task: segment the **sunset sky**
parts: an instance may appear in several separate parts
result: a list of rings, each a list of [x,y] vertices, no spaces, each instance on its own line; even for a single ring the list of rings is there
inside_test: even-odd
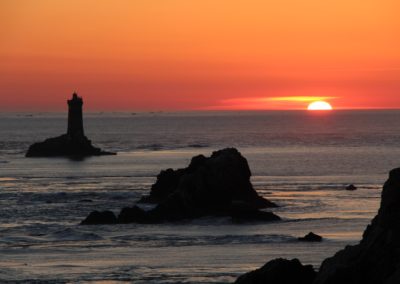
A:
[[[157,110],[303,109],[313,100],[326,100],[336,108],[400,108],[400,0],[279,0],[274,1],[258,0],[60,0],[0,0],[0,111],[57,111],[66,109],[66,100],[75,90],[83,97],[88,110],[138,111]]]

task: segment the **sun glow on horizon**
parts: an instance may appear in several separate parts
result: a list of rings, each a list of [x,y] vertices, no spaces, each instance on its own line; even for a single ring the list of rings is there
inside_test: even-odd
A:
[[[311,103],[308,106],[307,110],[312,111],[328,111],[333,109],[331,105],[327,102],[323,101],[315,101]]]

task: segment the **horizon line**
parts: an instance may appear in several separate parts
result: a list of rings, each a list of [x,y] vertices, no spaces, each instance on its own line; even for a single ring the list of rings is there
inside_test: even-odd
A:
[[[251,112],[274,111],[302,111],[309,112],[311,111],[303,108],[293,108],[289,109],[174,109],[169,109],[133,110],[95,110],[85,110],[84,113],[169,113],[173,113],[198,112]],[[387,110],[400,110],[400,107],[393,107],[389,108],[385,107],[361,107],[341,108],[339,107],[325,112],[346,111],[357,111],[380,110],[384,111]],[[59,113],[68,112],[65,110],[0,110],[2,114],[3,113]]]

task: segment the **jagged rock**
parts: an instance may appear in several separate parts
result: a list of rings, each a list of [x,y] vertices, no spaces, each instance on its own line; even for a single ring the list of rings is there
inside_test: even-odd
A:
[[[252,186],[250,179],[251,173],[246,159],[241,155],[237,149],[231,148],[227,148],[212,153],[211,157],[207,158],[202,155],[192,158],[191,162],[187,168],[175,171],[169,170],[160,173],[156,182],[152,188],[149,199],[160,202],[156,208],[148,212],[156,218],[160,217],[161,221],[165,221],[187,219],[210,215],[231,215],[233,201],[239,201],[255,208],[252,215],[257,219],[261,219],[262,214],[266,220],[266,214],[272,217],[268,212],[256,214],[257,209],[269,207],[276,207],[275,204],[259,196]],[[251,218],[250,212],[243,212],[247,213],[246,218]]]
[[[366,229],[360,244],[353,246],[348,246],[323,262],[315,282],[317,284],[332,284],[337,283],[350,284],[389,284],[400,283],[400,167],[391,171],[382,191],[381,205],[377,215]]]
[[[109,211],[104,211],[100,212],[98,211],[94,211],[90,213],[88,217],[84,218],[86,219],[81,222],[82,225],[88,225],[107,224],[115,224],[117,223],[117,219],[113,212]]]
[[[194,197],[198,197],[195,201],[203,200],[209,198],[206,202],[211,202],[210,206],[221,207],[221,201],[226,203],[229,207],[232,200],[237,200],[244,201],[259,208],[276,207],[275,204],[259,196],[252,186],[250,180],[251,172],[246,159],[234,148],[227,148],[215,152],[208,158],[202,155],[194,156],[187,168],[175,170],[169,169],[160,172],[155,183],[151,189],[150,196],[143,198],[143,202],[160,203],[166,201],[171,194],[176,192]]]
[[[309,232],[308,234],[303,237],[299,237],[298,239],[299,241],[312,242],[321,242],[323,238],[322,237],[318,235],[313,233],[314,232]]]
[[[140,202],[147,203],[159,203],[165,200],[169,195],[175,191],[178,186],[180,179],[186,171],[183,169],[174,170],[170,168],[166,170],[162,170],[157,177],[156,183],[152,185],[150,195],[148,196],[143,196]]]
[[[106,155],[116,155],[114,153],[103,151],[99,148],[93,146],[91,142],[84,134],[83,125],[82,110],[83,100],[74,93],[72,99],[68,101],[69,110],[68,115],[68,124],[67,133],[57,137],[49,138],[42,142],[35,143],[30,146],[25,156],[28,157],[52,157],[59,156],[80,157]]]
[[[298,259],[287,260],[285,259],[275,259],[265,264],[263,267],[247,273],[241,276],[236,280],[236,284],[305,284],[310,284],[314,280],[316,273],[311,265],[302,265]]]
[[[357,190],[357,187],[355,185],[351,184],[347,186],[346,185],[346,190],[353,191],[353,190]]]
[[[119,215],[118,223],[157,223],[190,219],[206,216],[230,216],[236,221],[273,221],[281,219],[276,215],[269,212],[260,211],[259,209],[269,207],[277,207],[275,204],[259,196],[252,186],[250,179],[251,173],[246,159],[235,148],[227,148],[213,153],[209,158],[200,155],[193,158],[187,168],[176,170],[169,169],[159,174],[156,182],[152,187],[150,196],[143,200],[158,203],[154,210],[144,211],[138,207],[124,208]]]

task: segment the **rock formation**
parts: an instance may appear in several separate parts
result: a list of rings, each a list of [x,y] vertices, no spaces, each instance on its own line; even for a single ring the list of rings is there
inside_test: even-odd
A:
[[[276,207],[275,204],[259,196],[252,186],[250,179],[251,173],[246,159],[235,148],[227,148],[213,153],[210,158],[200,155],[192,158],[190,165],[186,168],[175,171],[171,169],[162,172],[158,175],[156,183],[152,187],[150,196],[143,198],[142,201],[150,201],[158,205],[150,211],[145,211],[136,206],[122,209],[118,217],[118,223],[155,223],[196,218],[204,216],[230,216],[236,221],[272,221],[281,219],[271,212],[260,211],[261,208]]]
[[[303,237],[299,237],[298,239],[299,241],[312,242],[321,242],[323,238],[320,236],[312,232],[309,232],[308,234]]]
[[[26,157],[41,157],[64,156],[83,157],[88,156],[109,155],[113,155],[116,153],[107,152],[103,151],[99,148],[93,146],[88,138],[84,135],[82,109],[83,100],[74,93],[72,99],[68,101],[69,110],[68,115],[68,124],[67,133],[57,137],[46,139],[45,141],[32,144],[29,148],[26,154]]]
[[[347,186],[346,185],[346,190],[350,191],[357,190],[357,187],[355,185],[351,184]]]
[[[303,284],[307,284],[311,283],[315,278],[316,273],[311,265],[302,265],[298,259],[287,260],[285,259],[276,259],[269,262],[262,267],[253,271],[247,273],[241,276],[236,280],[235,284]]]
[[[381,199],[381,205],[377,215],[366,229],[360,244],[353,246],[348,246],[323,262],[315,282],[317,284],[349,283],[356,284],[389,284],[400,283],[400,168],[391,171],[389,177],[383,188]]]
[[[314,281],[310,280],[302,283],[307,284],[395,284],[400,283],[400,167],[391,171],[388,179],[384,185],[381,198],[381,205],[378,213],[367,227],[359,244],[352,246],[348,246],[323,262],[317,275]],[[301,283],[297,281],[286,282],[277,278],[272,278],[278,273],[290,273],[289,270],[284,269],[284,264],[279,265],[280,269],[265,269],[268,265],[271,267],[273,263],[279,263],[283,260],[273,260],[261,268],[261,272],[246,274],[238,278],[237,283],[246,284],[244,283]],[[278,279],[274,282],[269,279]],[[257,275],[252,278],[251,275]]]

